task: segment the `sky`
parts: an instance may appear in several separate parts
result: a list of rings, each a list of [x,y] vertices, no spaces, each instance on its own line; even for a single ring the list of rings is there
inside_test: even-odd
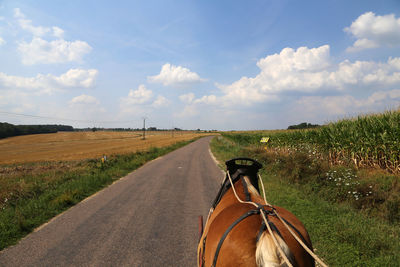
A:
[[[305,122],[323,124],[345,118],[400,108],[400,0],[305,1],[283,0],[157,1],[91,1],[0,0],[0,121],[16,124],[64,124],[76,127],[141,128],[146,117],[146,127],[216,130],[242,130],[285,129],[290,125]]]

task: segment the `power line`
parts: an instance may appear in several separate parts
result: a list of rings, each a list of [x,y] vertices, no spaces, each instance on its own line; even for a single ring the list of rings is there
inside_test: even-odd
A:
[[[11,115],[26,117],[37,118],[48,119],[66,121],[76,122],[89,123],[93,123],[97,124],[102,123],[132,123],[132,120],[126,121],[102,121],[86,120],[82,120],[70,119],[54,117],[44,116],[34,115],[28,114],[16,113],[4,111],[0,111],[0,114],[4,114]]]

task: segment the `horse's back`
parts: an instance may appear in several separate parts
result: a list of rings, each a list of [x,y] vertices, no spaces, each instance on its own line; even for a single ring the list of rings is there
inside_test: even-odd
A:
[[[259,215],[250,215],[238,223],[231,229],[223,242],[217,258],[217,266],[256,266],[255,254],[257,235],[261,225],[261,219]],[[243,215],[252,209],[252,206],[239,203],[236,203],[227,207],[216,215],[210,225],[206,241],[205,260],[207,266],[211,266],[219,243],[225,232]]]
[[[269,236],[269,233],[262,226],[263,219],[258,213],[252,213],[248,216],[245,215],[251,211],[255,211],[257,208],[250,204],[239,203],[231,188],[225,194],[210,215],[207,221],[198,249],[200,261],[204,260],[204,267],[212,266],[215,257],[216,261],[215,266],[257,266],[256,261],[257,240],[261,230],[265,231],[263,236]],[[279,232],[278,234],[283,240],[282,248],[286,246],[292,256],[293,266],[314,266],[314,260],[290,233],[276,215],[268,215],[268,221],[272,223]],[[301,235],[305,242],[312,251],[311,241],[307,232],[301,221],[290,212],[283,208],[274,206],[277,212],[290,226],[294,228],[297,235]],[[236,192],[240,200],[248,199],[246,193],[250,193],[250,201],[262,205],[266,205],[264,199],[250,187],[244,188],[244,183],[235,183]],[[261,255],[276,255],[276,250],[267,250]],[[220,242],[223,242],[218,253],[217,248]],[[279,255],[273,262],[279,261]],[[264,251],[265,247],[259,246]],[[273,266],[280,266],[278,263]],[[271,261],[267,261],[268,265]]]
[[[261,217],[255,214],[247,217],[238,223],[230,230],[222,244],[221,248],[217,257],[217,266],[256,266],[256,257],[255,253],[257,244],[257,238],[260,232],[262,221]],[[206,239],[205,260],[205,266],[211,266],[215,256],[218,245],[224,234],[241,216],[254,209],[254,207],[247,204],[236,203],[226,207],[215,216],[209,226],[208,234]],[[279,219],[274,216],[269,216],[269,220],[279,229],[281,236],[288,246],[295,259],[294,266],[314,266],[314,260],[301,246],[294,238]],[[299,232],[304,239],[306,244],[312,249],[311,241],[305,228],[301,221],[290,212],[283,208],[279,207],[275,207],[278,213],[292,226],[297,230],[292,229],[297,235]]]

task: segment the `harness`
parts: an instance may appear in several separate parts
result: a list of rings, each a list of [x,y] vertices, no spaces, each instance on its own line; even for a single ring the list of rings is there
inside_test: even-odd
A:
[[[267,205],[259,205],[259,208],[250,210],[241,216],[232,223],[226,230],[220,239],[215,252],[213,260],[212,267],[215,267],[218,259],[219,253],[224,242],[229,233],[233,230],[232,229],[242,221],[247,218],[254,215],[260,215],[262,211],[266,218],[271,229],[276,233],[283,239],[284,239],[282,235],[276,226],[272,221],[268,220],[269,216],[273,216],[276,217],[275,208],[271,206]],[[283,218],[282,218],[300,237],[304,243],[306,243],[309,248],[311,248],[311,246],[297,228],[293,226],[290,222]],[[258,242],[262,234],[267,228],[265,222],[263,221],[257,235],[256,241]],[[207,236],[203,239],[202,262],[202,266],[204,266],[205,245]],[[247,199],[247,193],[249,197],[249,201],[252,201],[250,196],[245,186],[245,193]]]
[[[228,174],[230,175],[234,183],[242,177],[244,176],[248,176],[252,185],[256,188],[258,192],[260,192],[257,178],[258,170],[262,168],[261,164],[254,160],[249,158],[235,158],[230,160],[225,163],[227,167],[228,172],[223,181],[219,190],[216,197],[213,202],[212,207],[214,209],[220,201],[225,193],[232,187],[229,181]],[[252,165],[242,164],[236,164],[237,161],[245,162],[248,161],[252,162]],[[247,191],[246,198],[247,200],[248,193]],[[247,189],[247,186],[244,187]]]
[[[228,172],[212,205],[212,211],[221,200],[223,196],[234,183],[241,179],[244,188],[244,192],[247,202],[251,201],[251,196],[248,190],[247,185],[244,179],[244,176],[248,176],[252,184],[257,190],[259,193],[258,180],[253,178],[257,176],[257,172],[263,166],[259,163],[249,158],[237,158],[226,162]],[[237,219],[226,229],[219,242],[216,249],[213,260],[212,267],[215,267],[218,259],[219,253],[224,241],[233,228],[245,219],[253,215],[262,215],[265,219],[262,223],[256,239],[258,241],[265,230],[269,228],[276,233],[283,239],[281,234],[273,222],[269,220],[269,216],[279,217],[295,231],[308,248],[311,248],[311,246],[297,228],[296,228],[289,222],[285,219],[280,217],[276,212],[274,207],[270,205],[262,205],[256,202],[257,208],[248,211]],[[201,266],[204,267],[205,259],[205,246],[207,235],[203,238],[203,246],[201,258]],[[252,161],[253,165],[240,165],[236,164],[236,160]],[[232,178],[229,176],[232,172]],[[265,220],[268,224],[268,227],[265,223]],[[229,182],[228,178],[231,179]]]
[[[217,262],[218,256],[223,243],[227,236],[233,228],[243,220],[253,215],[258,215],[261,213],[260,209],[254,209],[247,212],[240,217],[231,224],[224,233],[221,238],[219,242],[215,253],[214,256],[212,267],[215,267]],[[258,241],[264,231],[266,226],[264,225],[263,224],[257,236],[257,241]],[[265,214],[269,215],[273,215],[273,212],[262,209],[264,213]],[[277,230],[276,226],[271,222],[269,220],[269,223],[273,228]],[[279,236],[280,234],[278,230]]]

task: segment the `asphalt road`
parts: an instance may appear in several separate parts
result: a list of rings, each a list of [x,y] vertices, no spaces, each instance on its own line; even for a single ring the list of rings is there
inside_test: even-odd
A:
[[[147,164],[91,197],[78,204],[41,227],[14,246],[0,252],[0,266],[196,266],[196,255],[198,235],[198,215],[206,217],[223,175],[209,154],[209,142],[212,137],[205,137]]]

